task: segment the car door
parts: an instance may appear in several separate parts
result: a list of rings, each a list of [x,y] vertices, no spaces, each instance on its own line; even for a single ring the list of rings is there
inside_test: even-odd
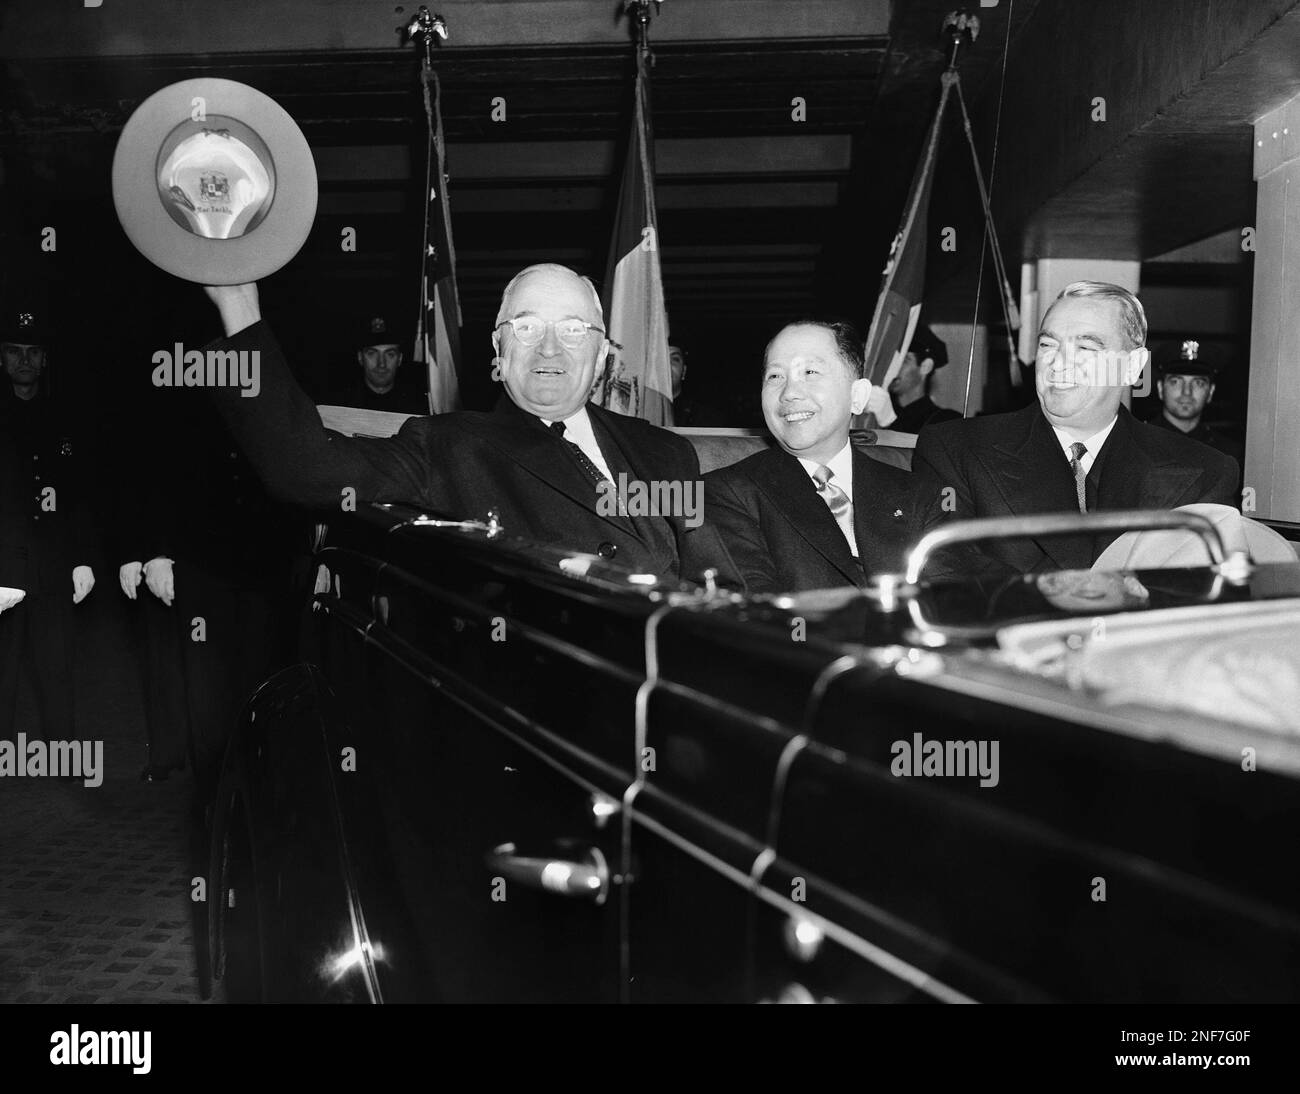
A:
[[[626,816],[631,882],[625,889],[629,936],[628,998],[634,1001],[756,1002],[752,958],[756,908],[753,879],[762,865],[773,821],[772,794],[783,760],[798,735],[810,693],[834,652],[790,639],[789,628],[757,626],[705,608],[668,610],[647,628],[654,659],[638,733],[638,781]]]
[[[409,543],[394,535],[373,586],[362,659],[327,666],[355,737],[357,766],[364,764],[381,819],[382,847],[369,857],[385,863],[371,886],[403,941],[407,959],[389,970],[392,997],[479,1001],[598,1002],[619,999],[619,904],[613,897],[621,872],[619,832],[611,820],[630,780],[636,695],[644,678],[642,628],[636,605],[606,610],[599,598],[574,596],[562,581],[547,585],[501,573],[488,552],[478,558],[454,551],[437,535],[412,533]]]

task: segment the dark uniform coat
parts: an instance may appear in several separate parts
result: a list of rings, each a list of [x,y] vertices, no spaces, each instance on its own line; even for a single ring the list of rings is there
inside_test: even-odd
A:
[[[41,391],[33,400],[19,400],[8,383],[0,383],[0,584],[28,592],[24,601],[0,615],[0,733],[8,733],[15,717],[19,681],[29,662],[44,735],[51,739],[73,739],[73,568],[94,565],[96,545],[82,450],[83,438],[68,410]]]

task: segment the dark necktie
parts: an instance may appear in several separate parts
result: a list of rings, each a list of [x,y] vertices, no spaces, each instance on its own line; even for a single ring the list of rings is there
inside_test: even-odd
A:
[[[1086,490],[1086,475],[1081,462],[1088,449],[1082,442],[1071,443],[1070,450],[1072,456],[1070,464],[1075,480],[1078,505],[1081,513],[1087,513]]]
[[[818,467],[812,476],[817,485],[817,491],[827,505],[848,542],[851,551],[856,558],[858,554],[853,524],[852,503],[847,494],[838,485],[833,485],[830,481],[834,474],[829,468],[823,465]]]
[[[587,455],[578,444],[565,438],[566,427],[564,421],[555,421],[550,423],[548,428],[566,445],[584,472],[591,480],[596,485],[609,481],[596,465]]]

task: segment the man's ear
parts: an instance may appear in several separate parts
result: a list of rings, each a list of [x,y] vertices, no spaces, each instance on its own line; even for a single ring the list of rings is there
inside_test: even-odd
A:
[[[1145,347],[1140,347],[1130,351],[1128,363],[1128,375],[1126,379],[1127,386],[1136,386],[1142,374],[1150,359],[1150,351]]]
[[[607,363],[607,359],[611,348],[611,344],[608,338],[604,338],[596,359],[595,370],[593,377],[593,387],[603,376]]]
[[[358,350],[356,354],[356,357],[358,365],[364,368],[364,351]]]
[[[923,379],[927,377],[933,372],[935,366],[935,362],[933,358],[928,357],[919,363],[918,369]]]
[[[1215,392],[1215,384],[1211,381],[1209,386],[1206,400],[1207,404],[1212,400]]]
[[[861,414],[866,408],[873,386],[870,380],[863,378],[852,381],[850,392],[850,407],[854,415]]]

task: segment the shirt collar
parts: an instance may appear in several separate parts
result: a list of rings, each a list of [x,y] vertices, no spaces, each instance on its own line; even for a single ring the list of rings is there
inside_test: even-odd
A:
[[[1118,419],[1118,413],[1106,426],[1083,441],[1088,454],[1095,456],[1099,453],[1106,440],[1115,426]],[[1063,451],[1067,456],[1071,456],[1070,449],[1075,442],[1075,438],[1053,425],[1052,429]]]
[[[573,414],[563,420],[565,424],[565,438],[581,445],[581,441],[587,439],[594,441],[594,431],[586,407],[582,406]],[[538,417],[543,425],[549,428],[554,420]]]
[[[837,482],[848,493],[848,488],[852,481],[853,464],[851,443],[847,441],[843,448],[825,464],[833,473],[833,481]],[[799,462],[811,477],[821,464],[816,461],[799,457]]]

